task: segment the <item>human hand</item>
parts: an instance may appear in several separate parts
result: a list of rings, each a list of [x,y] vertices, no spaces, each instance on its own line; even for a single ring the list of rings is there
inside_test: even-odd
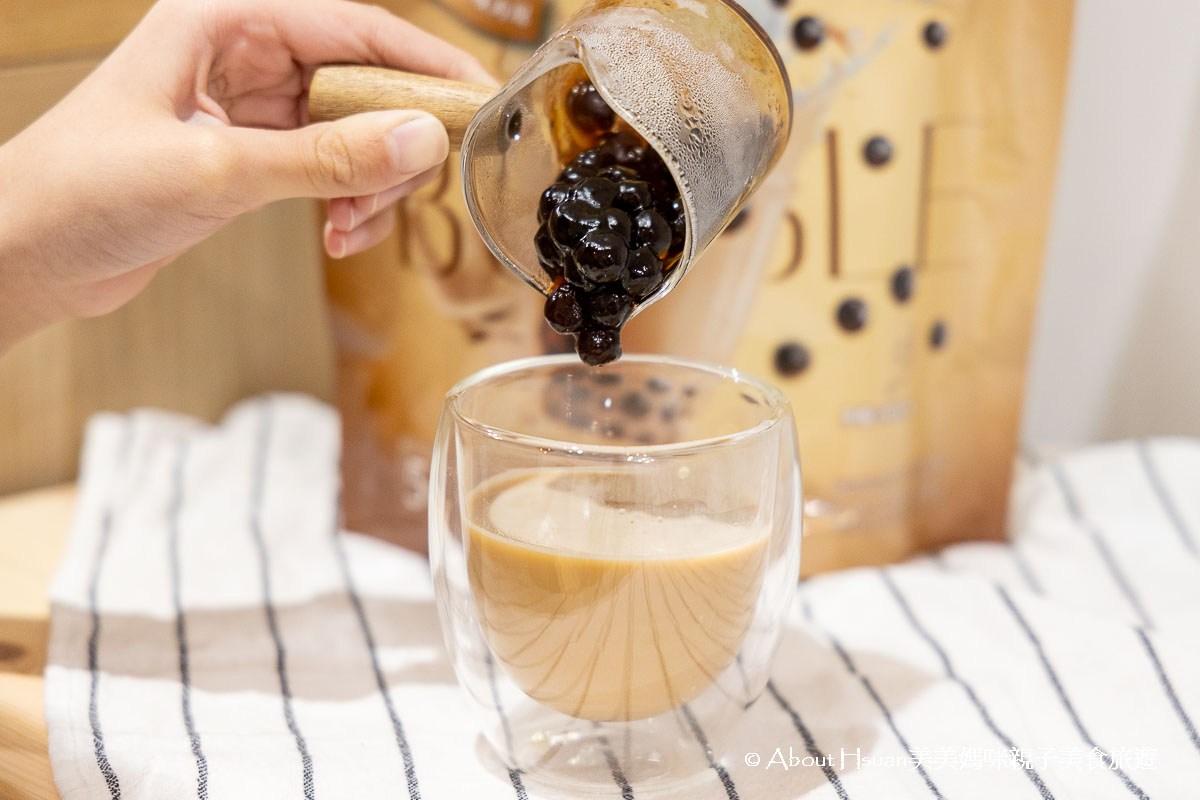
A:
[[[22,335],[61,317],[99,315],[122,305],[143,288],[159,268],[242,213],[290,196],[331,198],[323,242],[331,256],[340,257],[366,249],[388,235],[395,216],[386,212],[396,201],[433,179],[449,152],[445,130],[431,115],[409,110],[381,111],[308,126],[306,91],[316,66],[338,62],[373,64],[478,83],[495,83],[474,57],[376,7],[338,0],[160,0],[112,54],[56,107],[0,149],[0,352]]]

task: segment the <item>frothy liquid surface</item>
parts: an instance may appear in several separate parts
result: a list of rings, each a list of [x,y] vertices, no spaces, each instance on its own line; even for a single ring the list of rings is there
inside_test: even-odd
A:
[[[513,472],[481,485],[469,498],[467,555],[471,587],[485,637],[508,676],[531,697],[564,714],[591,720],[630,720],[654,716],[682,705],[703,693],[732,662],[750,624],[765,565],[766,532],[675,509],[676,514],[659,516],[656,509],[638,510],[636,485],[625,475],[576,469]]]

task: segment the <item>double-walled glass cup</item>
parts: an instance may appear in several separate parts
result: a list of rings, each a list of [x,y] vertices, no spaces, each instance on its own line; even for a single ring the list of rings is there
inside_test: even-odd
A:
[[[785,396],[771,386],[732,370],[660,357],[631,356],[597,371],[569,355],[514,361],[477,373],[447,394],[435,445],[430,495],[430,552],[439,612],[454,668],[481,721],[482,733],[501,763],[531,780],[570,793],[613,792],[616,784],[648,788],[697,776],[738,743],[729,740],[734,724],[764,689],[798,571],[802,494],[792,418]]]

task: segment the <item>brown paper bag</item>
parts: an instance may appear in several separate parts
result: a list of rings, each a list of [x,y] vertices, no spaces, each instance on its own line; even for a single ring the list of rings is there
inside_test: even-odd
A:
[[[728,363],[778,383],[792,399],[798,425],[807,499],[803,572],[898,560],[914,551],[963,538],[1000,538],[1016,438],[1032,314],[1046,231],[1062,107],[1072,5],[1070,0],[963,0],[935,4],[889,0],[822,0],[781,8],[765,0],[748,8],[778,40],[797,93],[797,135],[773,176],[673,294],[633,321],[626,332],[626,351],[661,352]],[[478,238],[465,212],[456,164],[449,164],[440,182],[403,204],[397,234],[367,254],[327,265],[327,280],[338,350],[338,399],[345,427],[344,494],[348,525],[423,550],[428,459],[442,396],[458,378],[500,360],[566,348],[540,318],[541,298],[499,267]],[[420,0],[397,9],[412,21],[475,53],[498,76],[507,76],[577,4],[475,4]],[[823,35],[813,38],[811,21],[796,27],[801,15],[818,18]]]

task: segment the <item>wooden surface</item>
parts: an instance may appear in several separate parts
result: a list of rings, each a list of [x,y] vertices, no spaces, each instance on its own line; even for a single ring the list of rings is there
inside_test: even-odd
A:
[[[413,74],[397,70],[366,66],[332,66],[318,69],[313,77],[308,100],[310,118],[316,121],[337,119],[362,112],[403,108],[426,111],[440,120],[446,128],[452,150],[457,150],[476,111],[496,93],[494,88]]]
[[[35,63],[86,56],[100,56],[107,52],[127,34],[152,4],[154,0],[0,0],[0,66]]]
[[[42,704],[43,682],[49,614],[48,585],[65,549],[74,508],[75,487],[62,486],[0,499],[0,798],[7,800],[44,800],[58,797],[51,777]]]

